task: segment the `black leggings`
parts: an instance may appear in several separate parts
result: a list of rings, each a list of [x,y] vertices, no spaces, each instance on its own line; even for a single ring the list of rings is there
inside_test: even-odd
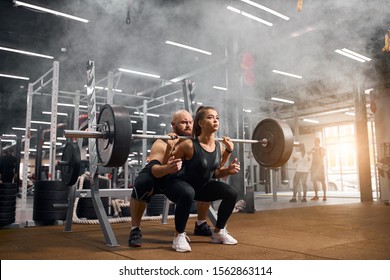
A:
[[[221,229],[225,227],[228,220],[234,209],[238,194],[235,188],[223,182],[213,180],[208,182],[204,185],[195,189],[185,181],[179,179],[175,179],[165,186],[166,197],[176,204],[175,217],[175,225],[176,231],[180,233],[184,232],[189,216],[193,200],[212,202],[210,201],[222,200],[218,209],[218,214],[217,221],[215,226]]]

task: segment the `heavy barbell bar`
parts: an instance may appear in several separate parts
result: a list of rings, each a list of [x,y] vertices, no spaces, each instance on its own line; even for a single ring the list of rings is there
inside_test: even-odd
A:
[[[109,137],[108,133],[104,133],[99,131],[88,131],[68,130],[64,130],[64,136],[70,138],[109,138]],[[137,134],[133,134],[131,138],[134,139],[156,139],[169,140],[174,138],[168,135],[153,135]],[[230,139],[232,142],[237,143],[260,143],[263,145],[267,145],[267,139],[263,138],[265,139],[260,140],[246,139]],[[189,136],[179,136],[180,139],[191,139],[191,137]],[[223,141],[223,138],[215,138],[215,140],[219,141]]]
[[[127,160],[131,145],[132,139],[172,139],[171,135],[156,135],[132,134],[131,119],[127,108],[122,106],[106,104],[101,108],[96,126],[96,130],[87,131],[73,130],[65,130],[64,133],[67,138],[96,138],[96,150],[100,165],[106,167],[116,167],[123,166]],[[269,118],[260,121],[256,126],[252,135],[252,139],[231,139],[232,142],[239,143],[249,143],[252,147],[252,153],[255,159],[261,166],[274,168],[282,166],[287,162],[292,153],[294,142],[292,131],[288,124],[280,120]],[[70,147],[68,151],[62,160],[70,162],[67,166],[62,164],[65,172],[75,172],[76,169],[72,168],[75,160],[71,157],[72,151],[76,151],[77,147]],[[191,137],[185,136],[180,136],[181,139],[191,139]],[[216,138],[217,141],[222,141],[224,138]]]

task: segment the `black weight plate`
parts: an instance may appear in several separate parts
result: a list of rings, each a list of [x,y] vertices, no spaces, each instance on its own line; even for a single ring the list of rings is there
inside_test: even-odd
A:
[[[0,189],[0,196],[5,195],[16,195],[16,187],[15,185],[14,189]]]
[[[0,201],[8,201],[6,202],[11,201],[15,201],[16,199],[16,195],[3,195],[1,196],[0,197]]]
[[[12,212],[0,213],[0,220],[4,220],[16,218],[15,217],[16,214],[15,211]]]
[[[3,227],[14,223],[15,221],[15,216],[14,218],[8,219],[0,219],[0,227]]]
[[[38,191],[68,191],[69,189],[69,185],[67,185],[62,181],[53,181],[45,180],[43,181],[36,181],[35,184],[35,190]]]
[[[61,199],[63,200],[34,200],[33,209],[33,210],[42,211],[62,210],[66,208],[67,207],[61,207],[57,208],[53,206],[56,205],[58,206],[59,204],[64,205],[68,205],[68,201],[66,198],[66,200]]]
[[[128,111],[125,107],[114,105],[110,105],[106,104],[101,108],[97,124],[97,130],[106,134],[106,138],[98,138],[96,142],[97,148],[97,152],[101,165],[105,167],[119,167],[124,165],[127,160],[130,151],[131,135],[132,130],[130,116]]]
[[[33,211],[33,220],[36,221],[46,221],[65,220],[66,218],[66,210],[60,210],[56,211]]]
[[[1,183],[0,185],[0,189],[3,190],[3,189],[12,190],[16,190],[16,183]]]
[[[34,196],[34,204],[36,200],[61,200],[68,199],[69,193],[68,191],[36,191],[35,189]]]
[[[280,120],[270,118],[260,121],[254,130],[251,139],[261,141],[258,143],[252,143],[252,152],[256,161],[262,166],[267,167],[279,167],[285,164],[291,156],[293,150],[294,140],[292,131],[288,124]],[[261,144],[262,139],[267,139],[267,144]]]
[[[62,162],[66,162],[68,164],[64,164],[60,165],[61,175],[62,181],[68,186],[74,185],[76,183],[79,176],[81,164],[81,157],[80,150],[78,144],[77,144],[73,142],[68,142],[65,147],[63,151],[63,153],[61,159]]]
[[[0,201],[0,208],[7,207],[16,207],[16,199],[14,199],[10,201]]]

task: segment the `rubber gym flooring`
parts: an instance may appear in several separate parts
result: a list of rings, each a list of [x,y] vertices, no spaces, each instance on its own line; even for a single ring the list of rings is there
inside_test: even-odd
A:
[[[106,244],[99,224],[72,224],[72,232],[64,232],[64,224],[41,226],[7,226],[0,229],[0,252],[1,260],[143,260],[311,260],[390,260],[390,207],[381,201],[361,202],[359,198],[342,198],[328,194],[328,201],[314,201],[289,203],[290,193],[276,199],[269,196],[256,195],[255,213],[234,212],[228,224],[228,231],[240,242],[233,246],[229,245],[211,244],[209,237],[193,236],[195,218],[191,217],[187,225],[187,233],[191,240],[192,253],[178,253],[171,248],[174,229],[173,219],[168,219],[168,224],[162,224],[160,220],[149,220],[142,223],[144,245],[139,248],[131,248],[127,246],[130,222],[111,224],[117,241],[121,246],[110,247]],[[25,219],[18,211],[17,220]]]

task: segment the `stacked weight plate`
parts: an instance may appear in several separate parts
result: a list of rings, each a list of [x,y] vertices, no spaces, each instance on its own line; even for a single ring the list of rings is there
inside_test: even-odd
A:
[[[33,213],[33,220],[37,223],[41,225],[48,225],[53,224],[57,221],[66,219],[67,207],[68,203],[69,187],[65,185],[62,181],[36,181],[35,186],[34,194]]]
[[[6,226],[11,224],[15,222],[16,204],[16,188],[17,184],[15,183],[1,183],[0,186],[0,227]]]

